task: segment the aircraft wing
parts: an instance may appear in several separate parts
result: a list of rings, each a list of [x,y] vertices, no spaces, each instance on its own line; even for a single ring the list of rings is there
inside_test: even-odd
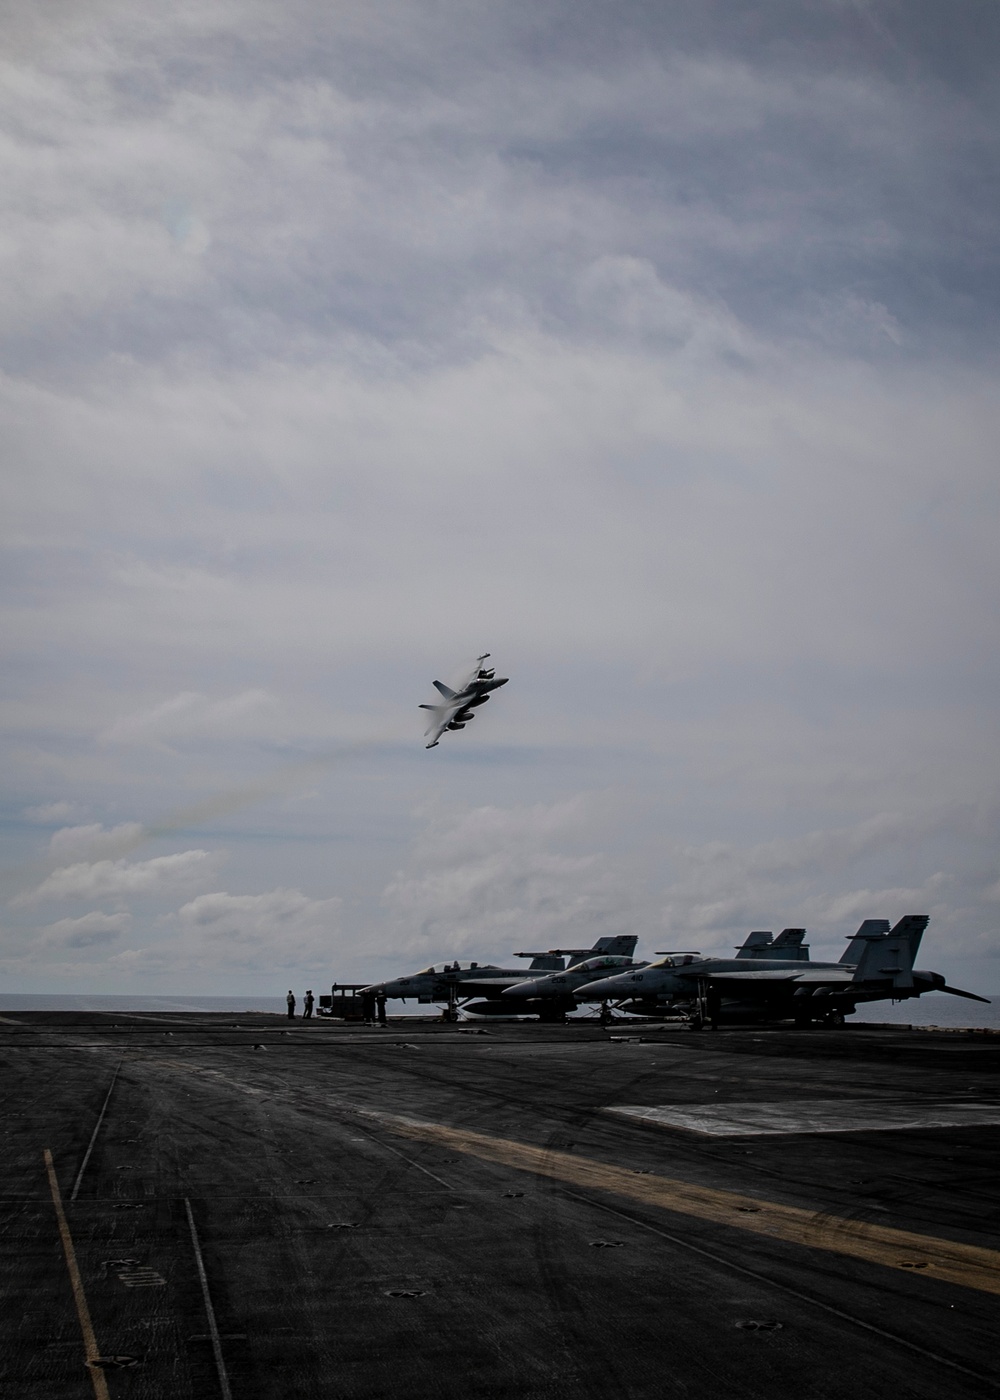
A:
[[[818,969],[799,972],[791,972],[783,969],[724,972],[708,974],[705,980],[718,984],[772,982],[785,982],[796,985],[828,985],[842,983],[847,984],[853,981],[853,969],[844,967],[843,971],[833,968],[825,970]]]
[[[488,652],[480,655],[470,669],[463,669],[449,677],[450,683],[448,688],[455,694],[460,694],[464,692],[479,678],[480,672],[490,655]],[[436,683],[439,688],[441,683]]]
[[[459,705],[445,703],[438,705],[424,705],[420,706],[428,712],[430,721],[424,735],[430,741],[426,744],[427,748],[436,746],[451,720],[457,712]]]
[[[459,985],[460,994],[488,995],[492,992],[501,992],[507,988],[521,984],[526,980],[523,970],[515,974],[506,976],[486,977],[479,979],[470,979],[464,978]]]

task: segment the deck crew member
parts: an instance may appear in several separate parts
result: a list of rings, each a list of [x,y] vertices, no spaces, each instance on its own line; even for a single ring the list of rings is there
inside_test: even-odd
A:
[[[289,989],[286,997],[287,1015],[289,1019],[294,1019],[295,1015],[296,999],[292,990]]]

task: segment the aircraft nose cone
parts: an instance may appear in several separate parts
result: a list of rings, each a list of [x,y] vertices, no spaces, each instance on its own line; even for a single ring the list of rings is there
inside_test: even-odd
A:
[[[573,993],[575,998],[581,1000],[590,1000],[596,997],[600,998],[611,994],[610,979],[603,979],[578,988]]]
[[[523,997],[535,995],[537,990],[537,984],[533,982],[527,982],[504,989],[501,994],[504,997]]]

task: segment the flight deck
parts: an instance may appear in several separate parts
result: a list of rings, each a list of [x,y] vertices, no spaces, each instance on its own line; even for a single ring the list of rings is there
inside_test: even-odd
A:
[[[3,1131],[4,1344],[0,1378],[20,1400],[222,1400],[279,1397],[654,1400],[664,1397],[969,1397],[1000,1392],[996,1339],[1000,1294],[1000,1039],[874,1027],[733,1029],[696,1033],[678,1025],[494,1023],[486,1027],[398,1018],[386,1028],[260,1015],[33,1013],[0,1016]]]

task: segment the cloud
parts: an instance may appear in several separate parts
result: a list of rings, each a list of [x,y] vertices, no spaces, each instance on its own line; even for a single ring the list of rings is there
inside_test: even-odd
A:
[[[311,977],[329,980],[331,951],[340,929],[341,902],[340,898],[312,899],[296,889],[281,888],[258,894],[208,893],[197,897],[160,921],[167,932],[147,947],[124,950],[114,955],[111,969],[128,975],[228,971],[232,976],[258,972],[281,978],[304,971]]]
[[[71,802],[63,800],[26,808],[21,815],[29,822],[41,825],[48,825],[74,816],[77,811],[77,805]]]
[[[246,734],[255,727],[254,721],[262,712],[273,709],[277,701],[262,689],[250,689],[231,696],[215,700],[197,692],[182,692],[144,711],[118,719],[101,735],[105,743],[123,743],[210,736],[228,738]]]
[[[798,836],[780,838],[747,846],[714,841],[700,846],[679,846],[675,852],[676,860],[685,866],[691,878],[696,880],[701,876],[709,883],[739,883],[750,877],[778,877],[786,875],[815,875],[839,870],[862,854],[870,855],[884,848],[910,839],[929,824],[925,812],[916,817],[893,813],[877,813],[852,826],[814,831]]]
[[[135,844],[142,832],[142,826],[135,822],[125,822],[107,830],[99,823],[63,828],[53,833],[49,843],[49,857],[56,861],[65,861],[74,857],[91,859],[118,852]]]
[[[123,354],[146,360],[211,351],[236,359],[313,360],[336,346],[376,365],[394,351],[411,364],[481,346],[480,323],[500,303],[576,333],[594,310],[575,305],[574,288],[585,269],[609,257],[658,266],[666,284],[726,288],[742,321],[771,326],[817,294],[886,308],[885,326],[894,324],[894,301],[914,320],[913,284],[985,246],[989,194],[969,175],[990,149],[988,96],[912,80],[831,38],[833,53],[814,33],[814,17],[789,27],[783,5],[781,43],[753,42],[730,4],[695,37],[680,17],[633,13],[612,40],[598,10],[577,18],[572,37],[517,3],[501,18],[445,3],[434,22],[382,3],[367,17],[291,6],[279,17],[240,2],[204,38],[179,16],[141,25],[119,9],[101,21],[100,36],[53,32],[10,73],[8,171],[11,274],[3,290],[16,364],[51,357],[83,366],[97,356]],[[956,25],[947,50],[970,60],[972,36]],[[872,327],[862,324],[853,343],[867,351]],[[919,44],[916,22],[904,32],[910,50]],[[989,317],[966,301],[965,318]]]
[[[55,922],[43,928],[40,935],[43,943],[66,949],[100,947],[117,941],[132,926],[132,916],[126,911],[111,914],[95,911],[77,918],[66,918]]]
[[[17,896],[11,902],[14,906],[38,903],[48,899],[98,900],[118,896],[161,894],[206,877],[214,865],[213,855],[204,850],[191,850],[184,852],[131,863],[124,859],[81,862],[54,870],[35,890]]]
[[[556,803],[504,809],[493,806],[423,813],[424,828],[413,849],[407,869],[399,872],[383,891],[393,932],[379,940],[383,952],[389,943],[418,957],[476,953],[502,957],[504,952],[564,945],[587,947],[600,935],[632,930],[634,906],[623,879],[599,852],[570,853],[564,848],[592,838],[596,819],[592,798],[579,796]]]
[[[12,559],[0,615],[6,665],[0,755],[15,811],[36,803],[8,827],[22,871],[43,825],[59,824],[45,897],[121,899],[138,880],[153,920],[182,902],[166,873],[130,859],[139,842],[226,818],[228,893],[293,887],[341,890],[339,966],[369,955],[489,953],[579,928],[713,939],[802,918],[836,938],[866,898],[938,900],[934,924],[973,944],[997,866],[996,657],[999,653],[995,230],[996,86],[990,66],[999,19],[952,17],[947,41],[912,8],[764,1],[748,27],[740,5],[590,4],[486,3],[173,6],[149,14],[119,0],[51,0],[12,19],[0,99],[4,239],[0,254],[4,537]],[[513,680],[469,731],[425,756],[416,704],[455,657],[491,647]],[[614,790],[614,811],[567,814],[575,793]],[[307,811],[274,800],[306,780],[320,794]],[[979,828],[941,818],[980,805]],[[171,814],[139,830],[119,813]]]
[[[912,816],[881,812],[850,827],[813,831],[800,836],[747,845],[709,841],[700,846],[676,845],[670,853],[671,876],[663,916],[670,934],[682,937],[688,929],[710,947],[742,934],[763,920],[775,927],[805,925],[820,943],[848,935],[862,918],[885,917],[894,922],[905,913],[929,913],[937,919],[950,913],[946,899],[955,877],[938,869],[916,884],[877,888],[843,887],[845,879],[852,880],[859,866],[885,866],[894,847],[915,847],[931,831],[957,821],[955,812],[936,811]]]

